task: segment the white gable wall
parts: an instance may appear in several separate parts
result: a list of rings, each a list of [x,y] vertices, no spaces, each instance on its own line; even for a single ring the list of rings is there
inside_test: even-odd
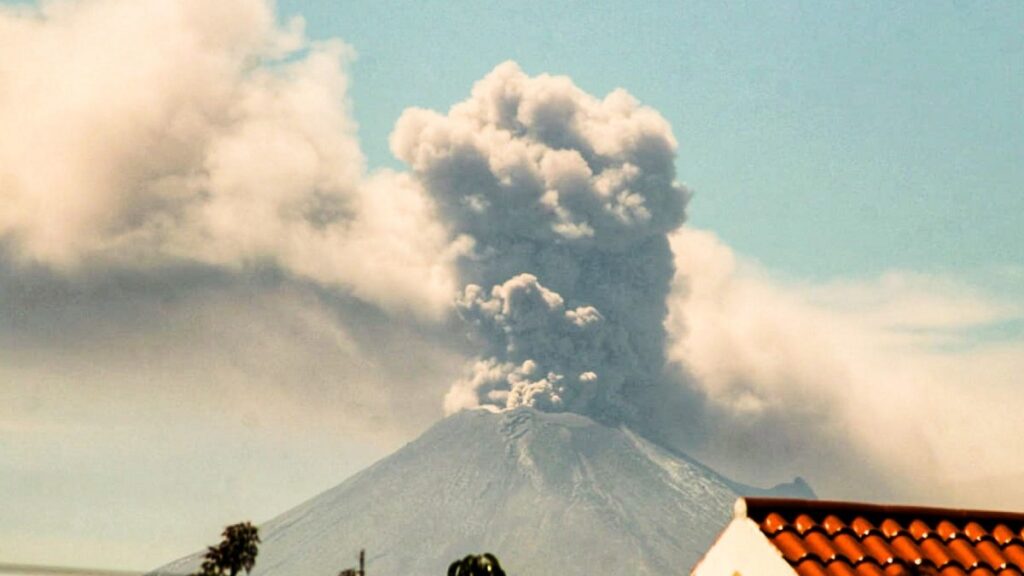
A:
[[[747,517],[738,515],[729,525],[703,558],[692,571],[692,576],[796,576],[795,570],[785,561],[780,552],[761,531],[758,525]]]

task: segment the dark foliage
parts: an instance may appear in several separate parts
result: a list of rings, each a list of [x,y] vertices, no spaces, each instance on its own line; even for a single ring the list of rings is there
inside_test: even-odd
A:
[[[469,555],[462,559],[454,562],[450,565],[447,576],[506,576],[499,562],[495,556],[488,553],[480,555]]]
[[[247,574],[253,569],[258,552],[258,545],[261,541],[258,534],[258,528],[248,522],[227,526],[222,533],[223,539],[221,543],[216,546],[209,546],[200,570],[195,576],[235,576],[244,569]]]

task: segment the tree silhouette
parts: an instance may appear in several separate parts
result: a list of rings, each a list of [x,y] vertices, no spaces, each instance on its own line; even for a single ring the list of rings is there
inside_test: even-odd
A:
[[[253,569],[258,552],[258,545],[261,541],[258,534],[258,528],[247,522],[226,526],[222,534],[224,540],[216,546],[209,547],[204,557],[200,571],[195,576],[236,576],[243,569],[247,574]]]
[[[447,576],[506,576],[500,564],[495,556],[489,553],[479,555],[468,555],[462,559],[456,561],[451,564],[448,570]]]

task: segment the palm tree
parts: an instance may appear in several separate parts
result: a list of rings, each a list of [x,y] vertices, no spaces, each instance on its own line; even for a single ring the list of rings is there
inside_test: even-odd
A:
[[[248,574],[254,567],[260,541],[257,528],[248,522],[227,526],[222,533],[223,539],[221,543],[216,546],[208,547],[200,571],[195,576],[236,576],[242,569]]]
[[[495,556],[489,553],[485,553],[481,555],[469,555],[452,563],[448,570],[447,576],[506,576],[500,564]]]

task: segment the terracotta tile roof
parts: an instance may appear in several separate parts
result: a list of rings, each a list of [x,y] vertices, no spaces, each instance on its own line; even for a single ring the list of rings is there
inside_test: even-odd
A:
[[[738,503],[738,513],[745,505],[745,515],[758,524],[763,532],[800,576],[1024,576],[1024,514],[899,506],[872,505],[841,502],[754,498],[745,498]]]

